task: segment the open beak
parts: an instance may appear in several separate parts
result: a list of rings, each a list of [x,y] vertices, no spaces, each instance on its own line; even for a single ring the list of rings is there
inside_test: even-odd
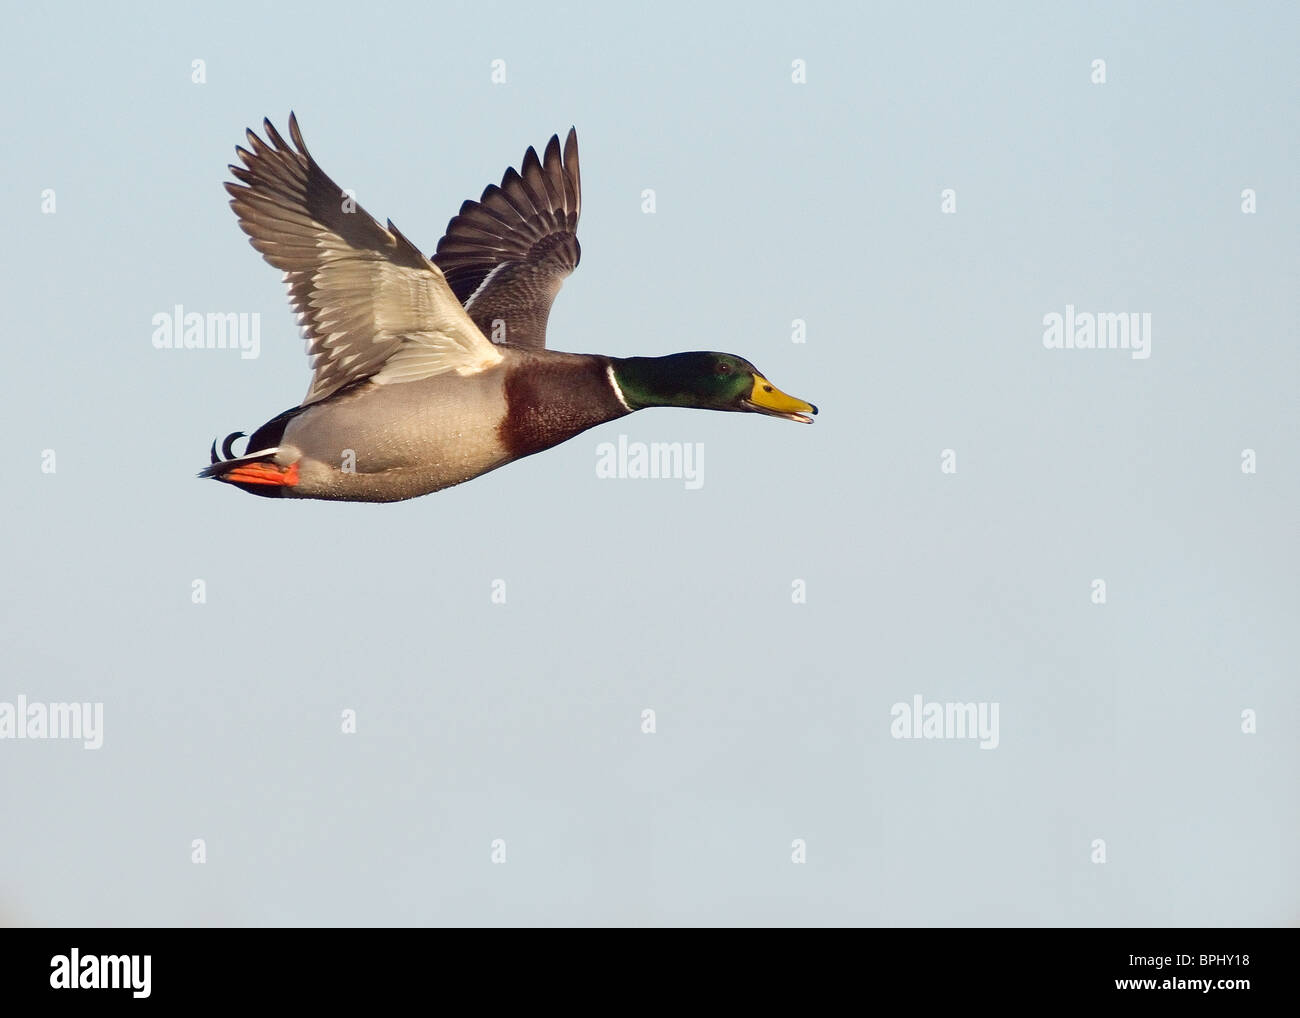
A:
[[[752,411],[801,423],[813,423],[812,418],[809,414],[816,415],[818,411],[816,406],[788,395],[778,389],[760,375],[754,374],[754,385],[750,395],[742,401],[742,406]]]

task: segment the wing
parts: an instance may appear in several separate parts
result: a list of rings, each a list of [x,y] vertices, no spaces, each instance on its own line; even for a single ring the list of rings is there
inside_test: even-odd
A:
[[[558,137],[553,135],[540,161],[533,147],[527,150],[519,172],[511,168],[504,175],[500,186],[488,185],[478,202],[466,201],[451,221],[431,260],[442,269],[451,288],[482,332],[496,341],[536,349],[545,348],[549,310],[564,280],[579,264],[580,252],[576,231],[580,210],[580,177],[576,131],[570,129],[562,153]]]
[[[451,371],[470,375],[503,359],[468,316],[440,271],[389,222],[382,228],[322,171],[306,148],[293,113],[288,126],[294,147],[289,146],[268,120],[263,124],[270,145],[248,130],[249,150],[236,147],[243,166],[229,167],[240,183],[225,183],[242,230],[269,264],[284,271],[292,305],[305,332],[313,367],[313,380],[302,406],[323,400],[344,386],[369,377],[380,385],[412,381]]]

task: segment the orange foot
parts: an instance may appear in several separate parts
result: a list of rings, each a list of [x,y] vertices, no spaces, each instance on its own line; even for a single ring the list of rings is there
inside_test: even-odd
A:
[[[239,466],[222,475],[220,479],[228,482],[280,486],[295,486],[299,480],[299,470],[297,461],[286,468],[281,468],[272,463],[258,462]]]

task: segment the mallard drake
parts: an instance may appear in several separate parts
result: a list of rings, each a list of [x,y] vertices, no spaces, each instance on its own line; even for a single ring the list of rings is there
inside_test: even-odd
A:
[[[817,407],[779,391],[746,359],[726,353],[698,352],[627,358],[546,350],[546,325],[554,297],[579,260],[580,175],[576,131],[570,130],[563,146],[554,135],[540,158],[531,146],[516,169],[460,208],[430,259],[391,223],[381,226],[323,172],[306,148],[295,115],[289,115],[290,145],[266,119],[266,142],[250,129],[227,187],[238,223],[267,262],[284,272],[292,306],[307,338],[314,373],[305,400],[256,429],[241,456],[231,448],[242,432],[228,436],[201,474],[263,496],[378,502],[404,500],[456,485],[640,409],[665,406],[752,412],[810,424]]]

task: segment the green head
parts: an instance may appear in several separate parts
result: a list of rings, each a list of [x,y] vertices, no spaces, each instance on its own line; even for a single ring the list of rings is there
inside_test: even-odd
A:
[[[812,423],[810,415],[818,412],[815,406],[779,391],[748,361],[735,355],[713,352],[691,352],[658,357],[612,358],[612,370],[623,400],[633,410],[658,406],[677,406],[713,410],[760,413],[803,423]]]

